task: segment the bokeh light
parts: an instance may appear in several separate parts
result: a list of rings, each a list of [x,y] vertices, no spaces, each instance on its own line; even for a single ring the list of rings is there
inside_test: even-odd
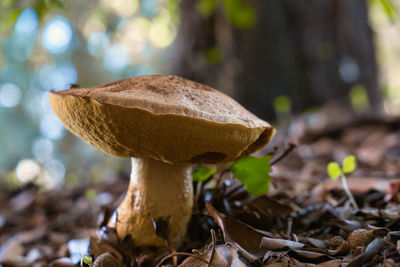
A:
[[[32,180],[39,175],[41,171],[41,168],[39,164],[35,161],[31,159],[23,159],[18,162],[18,163],[15,170],[16,172],[16,176],[19,181],[23,184],[34,181]]]
[[[43,186],[48,188],[49,189],[50,189],[54,187],[62,185],[65,175],[65,168],[64,164],[60,161],[56,159],[52,159],[47,161],[44,163],[44,170],[45,174],[42,179],[44,179],[41,182]]]
[[[109,37],[106,33],[100,32],[92,32],[89,36],[87,43],[87,49],[89,53],[93,56],[97,56],[102,55],[105,49],[109,46],[110,42]]]
[[[162,9],[159,13],[157,17],[153,21],[149,33],[149,38],[151,42],[155,47],[160,48],[164,48],[170,45],[173,41],[176,35],[176,28],[173,26],[170,14],[166,9]]]
[[[103,64],[106,69],[110,72],[116,73],[121,71],[126,67],[129,62],[129,56],[125,49],[124,48],[120,43],[116,43],[112,45],[105,51],[103,58]]]
[[[153,17],[157,13],[159,5],[158,0],[142,0],[141,3],[141,13],[146,16],[149,17]]]
[[[64,53],[70,46],[73,35],[72,29],[68,21],[64,16],[60,15],[55,15],[47,24],[43,32],[42,39],[42,44],[45,48],[45,49],[51,53],[56,54]]]
[[[136,11],[138,7],[139,3],[139,0],[115,0],[111,1],[107,0],[103,0],[102,3],[116,12],[121,16],[129,16],[133,15]]]
[[[39,20],[37,12],[32,8],[28,8],[24,9],[19,16],[14,26],[14,32],[18,34],[29,35],[36,32],[38,26]]]
[[[43,163],[49,160],[50,160],[53,155],[54,147],[53,143],[50,139],[41,137],[40,137],[35,140],[34,141],[32,145],[32,153],[34,156],[38,161]]]
[[[39,165],[40,171],[34,178],[34,183],[43,185],[49,189],[63,182],[66,168],[72,176],[76,175],[88,181],[91,176],[87,174],[88,166],[102,165],[106,159],[115,164],[111,159],[77,138],[66,138],[69,134],[53,112],[49,103],[49,91],[65,90],[76,84],[83,87],[88,87],[127,77],[162,73],[166,66],[167,57],[172,56],[167,49],[172,43],[176,35],[176,22],[172,21],[168,2],[161,0],[118,0],[112,1],[102,0],[91,4],[82,1],[82,6],[91,7],[77,12],[68,12],[78,5],[69,2],[65,10],[46,4],[40,7],[24,5],[22,9],[15,10],[13,20],[7,30],[0,32],[1,39],[0,46],[0,127],[1,131],[0,145],[1,149],[0,158],[0,180],[4,178],[2,173],[15,173],[18,168],[19,178],[14,178],[20,182],[29,180],[22,170],[32,168],[37,174]],[[107,171],[101,171],[103,178],[109,176]],[[19,140],[13,143],[8,140]]]
[[[44,89],[48,91],[51,90],[61,90],[70,88],[71,85],[77,83],[78,75],[75,67],[71,62],[65,61],[58,64],[45,65],[40,69],[39,74],[39,82]]]
[[[55,116],[53,112],[49,112],[49,113],[41,117],[39,124],[39,130],[42,135],[47,138],[53,140],[57,140],[63,137],[64,135],[64,127],[57,117]]]
[[[106,26],[102,20],[100,14],[96,12],[92,12],[86,22],[83,28],[83,34],[86,38],[90,38],[89,37],[92,33],[97,32],[105,33],[106,29]]]
[[[14,30],[11,35],[6,38],[3,42],[3,46],[4,52],[5,57],[14,61],[23,62],[27,60],[31,57],[35,44],[37,32],[38,22],[38,15],[33,8],[27,8],[22,11],[18,17],[14,26]]]
[[[135,55],[141,53],[145,49],[146,43],[148,39],[148,32],[150,31],[151,23],[149,20],[143,17],[138,17],[140,18],[135,18],[125,23],[121,37],[121,43],[127,52]]]
[[[7,108],[11,108],[15,107],[20,103],[21,97],[21,92],[19,88],[14,84],[10,83],[6,83],[0,86],[0,106]]]
[[[340,62],[339,68],[339,72],[343,80],[348,83],[352,83],[356,82],[359,78],[360,72],[360,70],[356,62],[353,58],[348,57],[344,57]]]

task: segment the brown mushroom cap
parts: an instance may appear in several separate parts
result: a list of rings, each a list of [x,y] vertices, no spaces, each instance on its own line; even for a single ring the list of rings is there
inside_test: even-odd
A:
[[[121,157],[132,157],[151,158],[172,163],[213,163],[231,161],[254,152],[269,142],[275,132],[274,128],[264,121],[259,119],[244,108],[229,96],[207,86],[175,76],[150,75],[125,79],[109,84],[87,88],[76,88],[50,93],[50,104],[56,114],[64,124],[71,132],[104,152]]]

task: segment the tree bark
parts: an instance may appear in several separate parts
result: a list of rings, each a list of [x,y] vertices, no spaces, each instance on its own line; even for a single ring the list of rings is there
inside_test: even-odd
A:
[[[262,1],[252,0],[248,1],[257,13],[256,25],[248,29],[236,29],[228,22],[221,6],[211,16],[203,17],[197,13],[195,6],[198,1],[182,0],[181,11],[181,24],[176,42],[177,54],[173,73],[213,86],[233,96],[248,109],[263,119],[274,119],[273,101],[278,96],[285,95],[291,99],[293,113],[298,113],[317,105],[322,105],[331,100],[348,102],[349,89],[357,84],[363,85],[369,94],[370,106],[375,110],[379,109],[380,97],[377,75],[377,68],[372,34],[368,22],[367,6],[365,0],[274,0]],[[211,64],[206,60],[205,51],[216,46],[221,52],[221,61]]]

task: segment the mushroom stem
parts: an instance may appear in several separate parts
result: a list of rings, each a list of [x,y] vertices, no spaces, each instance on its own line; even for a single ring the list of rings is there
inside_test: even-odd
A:
[[[155,230],[153,220],[166,219],[170,216],[168,230],[169,234],[168,239],[168,244],[176,247],[180,244],[186,232],[187,225],[190,219],[193,205],[193,190],[191,178],[191,165],[185,164],[170,164],[152,159],[146,159],[132,158],[132,165],[131,178],[128,190],[124,199],[118,209],[118,216],[115,225],[118,236],[122,239],[127,235],[131,236],[136,245],[141,246],[147,246],[166,247],[167,242],[155,234]]]

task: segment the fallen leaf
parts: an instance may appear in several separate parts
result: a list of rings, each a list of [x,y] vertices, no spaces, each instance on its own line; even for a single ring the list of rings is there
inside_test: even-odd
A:
[[[69,258],[64,257],[64,258],[57,259],[53,261],[50,263],[50,267],[76,267],[77,265]]]
[[[361,255],[356,258],[350,262],[347,266],[348,267],[358,267],[369,261],[371,259],[376,255],[377,255],[386,247],[386,243],[384,239],[378,238],[377,238],[371,242],[367,247],[364,254]]]
[[[318,264],[315,266],[320,267],[341,267],[343,262],[341,259],[336,259],[334,260],[326,261]]]
[[[292,250],[287,253],[291,256],[302,262],[313,263],[318,263],[333,259],[334,258],[324,253],[315,252],[313,251],[302,250],[298,249],[300,250]]]
[[[264,249],[260,249],[259,245],[260,245],[263,235],[252,227],[228,215],[224,215],[216,210],[211,204],[207,203],[206,202],[206,206],[208,213],[214,220],[222,230],[225,242],[237,243],[244,249],[250,253],[254,255],[260,256],[264,255],[265,251]]]
[[[194,256],[186,259],[178,266],[183,267],[197,267],[220,266],[228,266],[247,267],[248,265],[239,254],[239,248],[233,243],[228,243],[230,244],[218,245],[214,248],[214,251],[208,250],[200,254],[197,254]],[[212,256],[212,260],[210,260]]]
[[[254,206],[262,210],[268,210],[271,215],[276,216],[286,216],[290,214],[293,210],[289,205],[284,204],[277,200],[265,195],[256,198],[248,203],[246,203],[250,206]]]
[[[24,254],[24,248],[21,241],[19,237],[15,237],[11,239],[10,239],[0,247],[0,266],[2,262],[3,263],[12,262],[16,260],[18,260],[16,259]]]
[[[397,240],[396,247],[397,250],[400,254],[400,240]]]
[[[371,217],[387,219],[398,220],[400,219],[400,205],[399,205],[384,209],[370,208],[365,208],[360,210],[360,212],[366,215]]]
[[[273,239],[275,238],[262,237],[262,240],[260,246],[262,248],[270,250],[275,250],[288,249],[293,250],[297,249],[305,247],[304,246],[304,244],[298,242],[282,239]]]
[[[375,177],[359,177],[349,176],[351,177],[346,177],[348,186],[350,190],[353,194],[359,194],[367,192],[373,189],[378,191],[385,192],[389,191],[390,185],[390,180],[385,178]],[[326,193],[335,189],[343,190],[341,183],[337,180],[326,179],[326,180],[320,183],[312,189],[312,193],[315,197],[321,201],[325,199]]]
[[[327,245],[325,241],[319,239],[308,237],[306,239],[312,246],[322,249],[326,249],[327,247]]]

